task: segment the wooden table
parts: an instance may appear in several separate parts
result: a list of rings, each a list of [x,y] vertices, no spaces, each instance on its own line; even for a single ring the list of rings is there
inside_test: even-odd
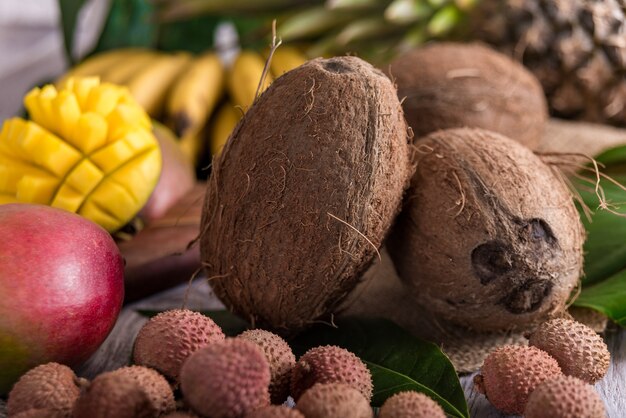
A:
[[[136,311],[140,310],[163,310],[182,307],[185,294],[186,286],[182,285],[127,306],[123,309],[114,329],[105,342],[89,361],[78,370],[78,374],[87,378],[91,378],[104,371],[113,370],[130,363],[132,346],[135,337],[138,331],[148,319]],[[612,363],[607,376],[596,387],[604,400],[609,418],[621,418],[626,417],[626,330],[608,332],[606,340],[612,355]],[[473,375],[461,377],[461,381],[467,398],[471,416],[478,418],[497,418],[507,416],[500,413],[491,406],[484,396],[474,392],[472,381]],[[193,284],[189,293],[186,306],[191,309],[198,310],[214,310],[223,309],[221,303],[213,296],[209,286],[205,282],[198,280]],[[0,418],[4,418],[6,414],[4,410],[2,401],[0,401]]]

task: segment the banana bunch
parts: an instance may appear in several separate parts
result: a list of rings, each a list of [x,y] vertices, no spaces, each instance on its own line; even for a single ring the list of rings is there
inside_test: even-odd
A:
[[[157,6],[159,20],[166,22],[179,21],[202,15],[220,15],[224,16],[239,15],[278,17],[278,34],[284,42],[305,41],[311,45],[307,52],[309,56],[339,55],[351,52],[376,63],[383,63],[400,51],[413,47],[431,39],[447,37],[459,27],[481,0],[276,0],[159,0]]]
[[[245,50],[240,53],[231,65],[226,66],[216,53],[209,52],[196,56],[184,52],[176,53],[166,53],[148,49],[130,48],[108,51],[94,55],[70,70],[57,81],[57,86],[63,85],[67,80],[74,77],[97,76],[104,82],[126,86],[133,97],[147,112],[151,117],[169,126],[179,138],[179,144],[186,156],[196,164],[200,163],[203,153],[208,149],[213,156],[218,154],[242,115],[260,93],[277,77],[283,73],[304,63],[307,59],[297,48],[281,45],[274,53],[262,85],[261,80],[266,63],[266,56],[256,52]]]

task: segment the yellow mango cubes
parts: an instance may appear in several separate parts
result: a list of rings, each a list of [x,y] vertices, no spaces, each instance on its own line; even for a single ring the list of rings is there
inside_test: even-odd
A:
[[[24,103],[31,119],[12,118],[5,122],[0,132],[0,204],[16,202],[45,204],[77,213],[99,224],[110,232],[115,231],[128,222],[146,203],[158,181],[162,165],[159,145],[152,133],[151,122],[147,114],[134,100],[126,88],[106,83],[100,83],[99,78],[69,79],[59,92],[53,85],[33,89],[25,96]]]

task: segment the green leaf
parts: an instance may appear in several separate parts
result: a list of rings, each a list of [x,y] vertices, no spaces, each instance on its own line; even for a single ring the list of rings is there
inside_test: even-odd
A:
[[[373,406],[381,406],[388,397],[401,391],[413,390],[424,393],[439,403],[448,415],[463,418],[469,416],[466,400],[458,377],[452,364],[436,345],[415,337],[393,323],[382,319],[368,319],[346,318],[337,322],[336,328],[326,325],[318,325],[305,332],[291,343],[295,352],[301,354],[310,348],[322,345],[337,345],[352,352],[362,359],[371,371],[374,385]]]
[[[585,204],[594,211],[589,221],[581,210],[581,218],[587,232],[587,238],[584,245],[585,252],[583,285],[585,286],[597,283],[617,273],[626,267],[626,216],[620,216],[600,208],[600,201],[595,190],[595,178],[593,174],[589,174],[590,181],[584,182],[580,180],[576,181],[577,189]],[[626,184],[626,146],[621,146],[606,151],[598,156],[596,160],[602,167],[602,172],[610,176],[617,184],[602,177],[599,186],[602,190],[606,201],[614,212],[626,213],[626,192],[620,184]]]
[[[61,21],[64,43],[65,52],[69,63],[75,63],[72,54],[74,42],[76,24],[78,15],[86,0],[59,0],[59,5],[61,17]]]
[[[111,8],[96,48],[94,52],[126,47],[155,47],[158,36],[158,25],[154,18],[154,7],[150,1],[146,0],[112,0]]]
[[[248,324],[244,321],[229,311],[225,310],[219,310],[215,311],[200,311],[200,313],[211,318],[222,330],[227,336],[235,336],[248,329]],[[163,311],[149,310],[138,310],[137,313],[152,318]]]
[[[592,286],[585,287],[577,299],[575,300],[574,305],[584,307],[592,308],[603,313],[622,327],[626,326],[626,269],[615,275]]]

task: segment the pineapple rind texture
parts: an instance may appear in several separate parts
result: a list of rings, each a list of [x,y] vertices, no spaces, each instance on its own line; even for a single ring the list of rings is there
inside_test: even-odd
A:
[[[53,86],[32,89],[26,96],[24,102],[31,119],[12,118],[6,121],[0,131],[0,204],[18,202],[44,204],[68,210],[82,215],[112,232],[126,224],[145,204],[159,179],[162,162],[158,143],[151,130],[151,123],[147,114],[134,100],[125,88],[101,82],[97,77],[69,79],[59,91]]]
[[[496,46],[524,63],[540,80],[546,93],[552,112],[555,116],[610,123],[620,126],[626,126],[626,0],[482,0],[472,21],[474,36]]]

